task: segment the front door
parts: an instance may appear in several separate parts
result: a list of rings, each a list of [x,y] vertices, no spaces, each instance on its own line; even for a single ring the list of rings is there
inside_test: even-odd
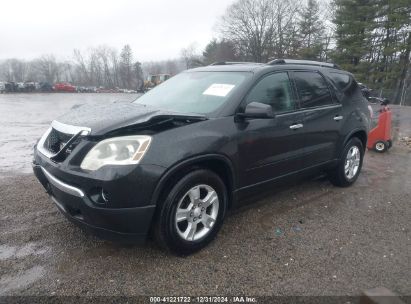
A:
[[[248,187],[266,182],[299,170],[302,168],[302,159],[304,151],[304,138],[302,126],[304,114],[299,112],[293,88],[290,82],[289,77],[287,72],[279,72],[264,76],[254,87],[247,96],[242,107],[244,107],[251,102],[258,102],[271,105],[275,114],[275,118],[263,119],[251,119],[237,122],[238,133],[239,135],[238,142],[240,178],[240,188]]]

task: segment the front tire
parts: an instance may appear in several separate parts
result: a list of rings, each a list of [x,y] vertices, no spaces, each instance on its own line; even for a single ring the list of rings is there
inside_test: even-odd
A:
[[[193,253],[203,248],[214,239],[221,227],[225,216],[228,203],[227,189],[219,176],[213,172],[208,170],[200,169],[189,173],[177,182],[165,196],[165,201],[160,207],[154,226],[154,235],[157,242],[160,246],[178,255],[185,255]]]
[[[343,187],[347,187],[352,185],[357,179],[360,173],[362,167],[364,154],[364,149],[361,141],[356,137],[352,137],[345,146],[339,162],[337,166],[333,170],[329,172],[329,178],[332,184],[336,186]]]

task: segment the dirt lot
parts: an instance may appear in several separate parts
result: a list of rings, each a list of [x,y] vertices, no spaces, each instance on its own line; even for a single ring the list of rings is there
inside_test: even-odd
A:
[[[354,187],[343,189],[334,187],[324,178],[308,181],[273,194],[252,207],[229,215],[217,239],[204,250],[190,257],[180,258],[165,254],[150,242],[144,247],[123,247],[88,236],[63,218],[30,172],[31,150],[35,139],[42,134],[51,120],[74,105],[83,103],[108,102],[117,99],[134,99],[131,95],[119,96],[111,94],[35,94],[31,95],[0,95],[0,295],[275,295],[358,295],[362,290],[380,286],[384,286],[402,295],[411,295],[411,237],[410,230],[411,208],[411,147],[399,140],[406,136],[411,137],[411,108],[394,107],[395,146],[385,154],[367,153],[362,173]]]

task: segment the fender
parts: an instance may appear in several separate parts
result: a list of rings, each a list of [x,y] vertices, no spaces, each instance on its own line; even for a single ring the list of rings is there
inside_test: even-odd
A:
[[[341,149],[338,153],[338,157],[336,158],[340,159],[340,154],[342,153],[342,149],[346,144],[350,138],[351,138],[353,134],[358,132],[361,131],[365,133],[368,139],[368,134],[366,129],[364,128],[357,128],[351,131],[346,135],[342,144]],[[366,145],[365,144],[364,149],[366,149]]]
[[[233,191],[236,186],[236,177],[234,167],[231,160],[227,156],[220,154],[204,154],[202,155],[194,156],[184,160],[175,164],[166,171],[161,177],[154,190],[151,200],[151,205],[157,205],[157,201],[161,192],[163,188],[166,184],[171,176],[180,170],[188,167],[199,162],[210,160],[216,160],[223,161],[227,166],[230,170],[229,176],[231,185]]]

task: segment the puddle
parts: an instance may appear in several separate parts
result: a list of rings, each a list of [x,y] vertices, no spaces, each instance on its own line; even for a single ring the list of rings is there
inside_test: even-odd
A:
[[[29,243],[23,246],[18,246],[0,245],[0,261],[5,260],[16,258],[23,258],[32,255],[43,255],[49,252],[51,248],[47,247],[39,246],[38,244],[34,243]]]
[[[21,289],[30,285],[44,276],[45,272],[44,267],[40,266],[35,266],[29,269],[18,273],[14,275],[3,276],[0,280],[0,295],[4,295],[10,291],[17,289]]]

